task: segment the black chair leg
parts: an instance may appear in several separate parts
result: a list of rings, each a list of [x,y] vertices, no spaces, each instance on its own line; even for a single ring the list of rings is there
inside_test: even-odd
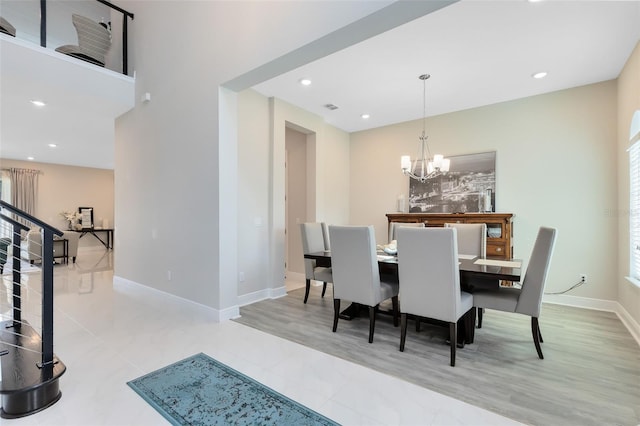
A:
[[[398,327],[399,323],[399,307],[398,296],[393,296],[392,299],[393,317],[393,321],[394,327]]]
[[[539,325],[539,322],[538,324],[538,334],[540,343],[543,343],[544,342],[542,337]]]
[[[305,290],[304,303],[306,304],[307,302],[310,290],[310,279],[306,279],[306,285]]]
[[[327,286],[327,282],[323,282],[323,287],[321,295],[321,297],[324,297],[325,295],[326,290]]]
[[[531,321],[531,328],[535,347],[537,352],[540,359],[544,359],[540,344],[540,336],[538,318],[532,316]]]
[[[477,308],[478,326],[478,328],[482,328],[482,322],[483,318],[484,308]]]
[[[455,366],[456,351],[457,341],[457,324],[456,322],[452,322],[449,326],[450,330],[450,337],[449,335],[450,343],[450,364],[452,367]]]
[[[402,353],[404,350],[406,338],[407,324],[407,314],[405,313],[401,313],[400,317],[401,321],[401,334],[400,347],[399,349]]]
[[[334,297],[334,313],[333,332],[336,332],[337,328],[338,321],[340,308],[340,299],[335,299]]]
[[[373,338],[375,327],[375,323],[377,307],[371,307],[370,305],[369,310],[369,319],[370,323],[369,332],[369,343],[373,343]]]

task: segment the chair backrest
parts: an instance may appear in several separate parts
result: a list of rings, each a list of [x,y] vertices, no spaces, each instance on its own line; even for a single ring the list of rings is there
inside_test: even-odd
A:
[[[389,243],[394,240],[397,240],[397,236],[396,232],[399,227],[416,227],[423,228],[425,227],[424,223],[420,222],[421,223],[397,222],[390,222],[389,225],[389,237],[388,241]]]
[[[78,45],[85,55],[95,59],[104,64],[105,62],[105,56],[111,45],[111,36],[109,31],[104,26],[97,22],[80,15],[72,14],[72,21],[76,29],[78,40]]]
[[[324,242],[324,250],[330,251],[330,238],[329,234],[328,225],[324,222],[322,222],[322,226]]]
[[[555,244],[557,229],[545,227],[540,227],[532,252],[522,285],[520,296],[515,311],[516,312],[534,317],[539,317],[540,311],[541,301],[553,251]]]
[[[300,226],[300,231],[302,239],[302,244],[303,254],[325,251],[322,223],[302,223]],[[305,274],[307,279],[314,279],[314,269],[316,265],[316,261],[312,259],[304,259],[305,265]]]
[[[487,229],[486,224],[456,223],[445,223],[445,227],[448,227],[457,229],[457,238],[459,254],[473,255],[482,258],[486,258],[486,241]]]
[[[413,314],[449,322],[456,322],[462,315],[460,281],[456,228],[407,228],[401,227],[398,231],[398,252],[399,294],[400,308],[401,312]]]
[[[374,306],[380,303],[380,278],[376,253],[375,232],[373,226],[338,226],[330,225],[329,230],[332,246],[331,255],[334,298],[347,300],[364,304],[368,306]]]

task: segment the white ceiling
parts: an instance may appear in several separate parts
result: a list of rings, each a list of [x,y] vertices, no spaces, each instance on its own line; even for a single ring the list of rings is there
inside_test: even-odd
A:
[[[427,116],[486,105],[616,78],[640,37],[640,1],[568,1],[564,2],[547,1],[532,3],[522,1],[461,1],[348,48],[257,85],[255,89],[267,96],[274,96],[324,117],[328,123],[350,132],[416,119],[422,117],[422,83],[417,77],[427,72],[433,76],[427,82]],[[62,86],[55,87],[35,71],[12,70],[6,57],[8,45],[20,44],[18,40],[7,41],[9,36],[0,35],[2,61],[0,109],[0,157],[18,159],[33,155],[36,161],[113,169],[113,119],[133,105],[131,79],[115,80],[115,88],[105,82],[105,89],[96,94],[96,84],[87,85],[80,71]],[[42,97],[35,89],[45,90],[47,103],[55,106],[56,115],[47,118],[25,101],[33,97]],[[544,69],[550,74],[543,80],[531,79],[531,74]],[[304,87],[297,83],[302,76],[313,80],[312,86]],[[322,106],[329,103],[339,106],[332,112]],[[50,142],[58,143],[59,148],[51,149],[46,146]],[[83,70],[95,70],[91,64],[83,64]],[[372,117],[363,121],[361,113],[369,113]],[[52,59],[61,56],[49,50]],[[61,70],[60,74],[69,75],[69,69]]]
[[[640,36],[640,1],[553,1],[529,2],[523,1],[461,1],[324,58],[257,85],[254,89],[267,96],[274,96],[324,117],[327,122],[348,132],[352,132],[420,118],[423,113],[423,82],[417,78],[424,73],[432,74],[427,83],[427,116],[462,110],[617,78]],[[531,74],[546,70],[549,76],[540,80],[532,79]],[[301,78],[311,78],[312,85],[304,87],[298,83]],[[324,104],[333,104],[340,107],[332,112],[326,109]],[[371,117],[365,120],[360,117],[367,112]]]

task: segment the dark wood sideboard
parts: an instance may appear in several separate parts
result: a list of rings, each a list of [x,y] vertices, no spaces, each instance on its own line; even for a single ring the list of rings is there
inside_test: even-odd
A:
[[[388,222],[423,223],[429,227],[443,227],[445,223],[485,223],[487,226],[487,246],[486,251],[488,257],[499,259],[511,259],[513,256],[513,247],[512,242],[513,232],[512,219],[514,214],[506,213],[451,213],[447,214],[439,213],[387,213]]]

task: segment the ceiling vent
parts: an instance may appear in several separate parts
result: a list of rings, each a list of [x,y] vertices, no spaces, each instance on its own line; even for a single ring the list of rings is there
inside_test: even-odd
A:
[[[330,110],[334,110],[338,109],[338,106],[337,106],[333,104],[325,104],[324,107]]]

